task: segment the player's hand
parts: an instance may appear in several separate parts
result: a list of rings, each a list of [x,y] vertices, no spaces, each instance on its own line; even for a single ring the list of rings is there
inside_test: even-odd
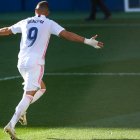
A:
[[[99,41],[98,42],[96,48],[99,49],[104,47],[104,43]],[[96,38],[99,36],[97,35],[93,36],[92,38],[96,40]]]
[[[88,39],[85,38],[84,43],[89,45],[97,49],[101,49],[104,45],[105,44],[96,40],[96,39],[98,35],[93,36],[92,38]]]

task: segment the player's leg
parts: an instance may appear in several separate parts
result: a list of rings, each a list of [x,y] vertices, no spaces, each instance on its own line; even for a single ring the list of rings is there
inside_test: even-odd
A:
[[[90,15],[92,19],[96,19],[97,7],[98,0],[92,0],[91,5],[92,3],[92,6],[91,15]]]
[[[110,19],[108,18],[112,15],[111,14],[109,10],[106,6],[102,0],[98,0],[98,4],[103,12],[105,16],[104,19]]]
[[[94,20],[96,19],[97,5],[98,0],[91,0],[91,10],[90,14],[88,18],[86,18],[87,21]]]
[[[41,89],[38,90],[34,96],[32,102],[31,100],[31,104],[35,102],[45,93],[46,89],[46,87],[43,81],[41,81]]]
[[[24,111],[25,113],[28,108],[30,104],[33,99],[33,97],[36,92],[37,91],[26,91],[22,99],[17,106],[16,109],[15,113],[12,118],[10,122],[11,122],[11,126],[14,128],[20,117],[20,116],[24,114]]]
[[[38,80],[39,78],[38,82],[40,86],[40,89],[38,90],[34,96],[32,102],[31,100],[31,104],[38,100],[45,92],[46,91],[46,87],[43,81],[42,82],[42,78],[44,74],[44,66],[40,66],[40,71],[39,76]],[[24,111],[24,114],[20,117],[19,121],[21,124],[22,125],[27,125],[26,111],[25,113]]]
[[[32,104],[38,100],[45,92],[46,91],[46,87],[43,81],[41,81],[41,89],[38,90],[34,96],[32,102],[31,100],[31,104]],[[19,121],[21,125],[27,125],[27,120],[26,113],[25,111],[21,117],[20,117]]]
[[[46,91],[46,87],[45,84],[42,79],[44,74],[44,65],[39,65],[36,69],[36,74],[34,75],[35,77],[33,79],[34,82],[32,83],[35,85],[38,87],[39,87],[33,98],[33,101],[32,99],[31,104],[38,100],[45,92]]]
[[[25,80],[24,91],[25,91],[23,96],[21,100],[17,106],[14,114],[12,118],[8,124],[4,129],[10,136],[16,139],[16,137],[14,129],[16,124],[19,120],[21,116],[25,113],[28,108],[30,104],[33,99],[34,96],[38,89],[40,89],[40,83],[38,83],[42,80],[40,74],[42,70],[41,67],[37,66],[36,68],[25,70],[21,69],[20,72],[23,72],[24,70],[24,77],[25,75],[24,80]]]
[[[36,91],[26,91],[26,93],[23,97],[21,101],[19,103],[16,108],[16,110],[12,118],[9,123],[5,126],[4,131],[8,133],[12,139],[17,139],[14,128],[15,128],[16,123],[18,122],[21,115],[25,112],[26,112],[26,111],[30,104]]]

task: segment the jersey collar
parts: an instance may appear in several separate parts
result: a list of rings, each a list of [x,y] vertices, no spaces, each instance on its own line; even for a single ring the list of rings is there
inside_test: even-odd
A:
[[[47,18],[47,16],[43,15],[37,15],[37,14],[34,16],[39,17]]]

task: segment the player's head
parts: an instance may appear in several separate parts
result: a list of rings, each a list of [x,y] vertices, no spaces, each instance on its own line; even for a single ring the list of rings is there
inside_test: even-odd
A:
[[[35,14],[39,15],[43,15],[48,16],[49,12],[48,3],[47,1],[42,1],[38,3],[35,9]]]

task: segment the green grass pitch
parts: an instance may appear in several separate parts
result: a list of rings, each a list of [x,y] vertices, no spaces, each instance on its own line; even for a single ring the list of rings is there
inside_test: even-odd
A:
[[[46,57],[45,73],[56,73],[56,75],[45,75],[43,79],[45,81],[47,88],[47,93],[38,101],[29,108],[27,116],[28,120],[28,127],[23,127],[17,124],[16,131],[18,137],[23,140],[103,140],[133,140],[131,139],[140,140],[140,58],[140,13],[114,13],[111,20],[105,21],[98,19],[96,21],[88,23],[84,21],[86,14],[82,13],[55,13],[50,16],[67,29],[88,38],[95,34],[99,35],[98,39],[104,42],[105,46],[101,51],[85,45],[71,42],[52,36],[50,42]],[[3,133],[3,128],[12,117],[15,108],[22,96],[23,91],[21,83],[24,81],[20,78],[8,80],[3,79],[19,75],[17,68],[16,68],[20,37],[18,34],[14,36],[4,37],[0,37],[0,140],[8,140],[9,136]],[[14,13],[10,14],[1,14],[0,28],[4,26],[8,26],[22,19],[32,15],[32,13]],[[82,73],[82,75],[71,75],[73,73]],[[100,73],[100,75],[94,74],[96,73]],[[66,72],[69,75],[64,75]]]

